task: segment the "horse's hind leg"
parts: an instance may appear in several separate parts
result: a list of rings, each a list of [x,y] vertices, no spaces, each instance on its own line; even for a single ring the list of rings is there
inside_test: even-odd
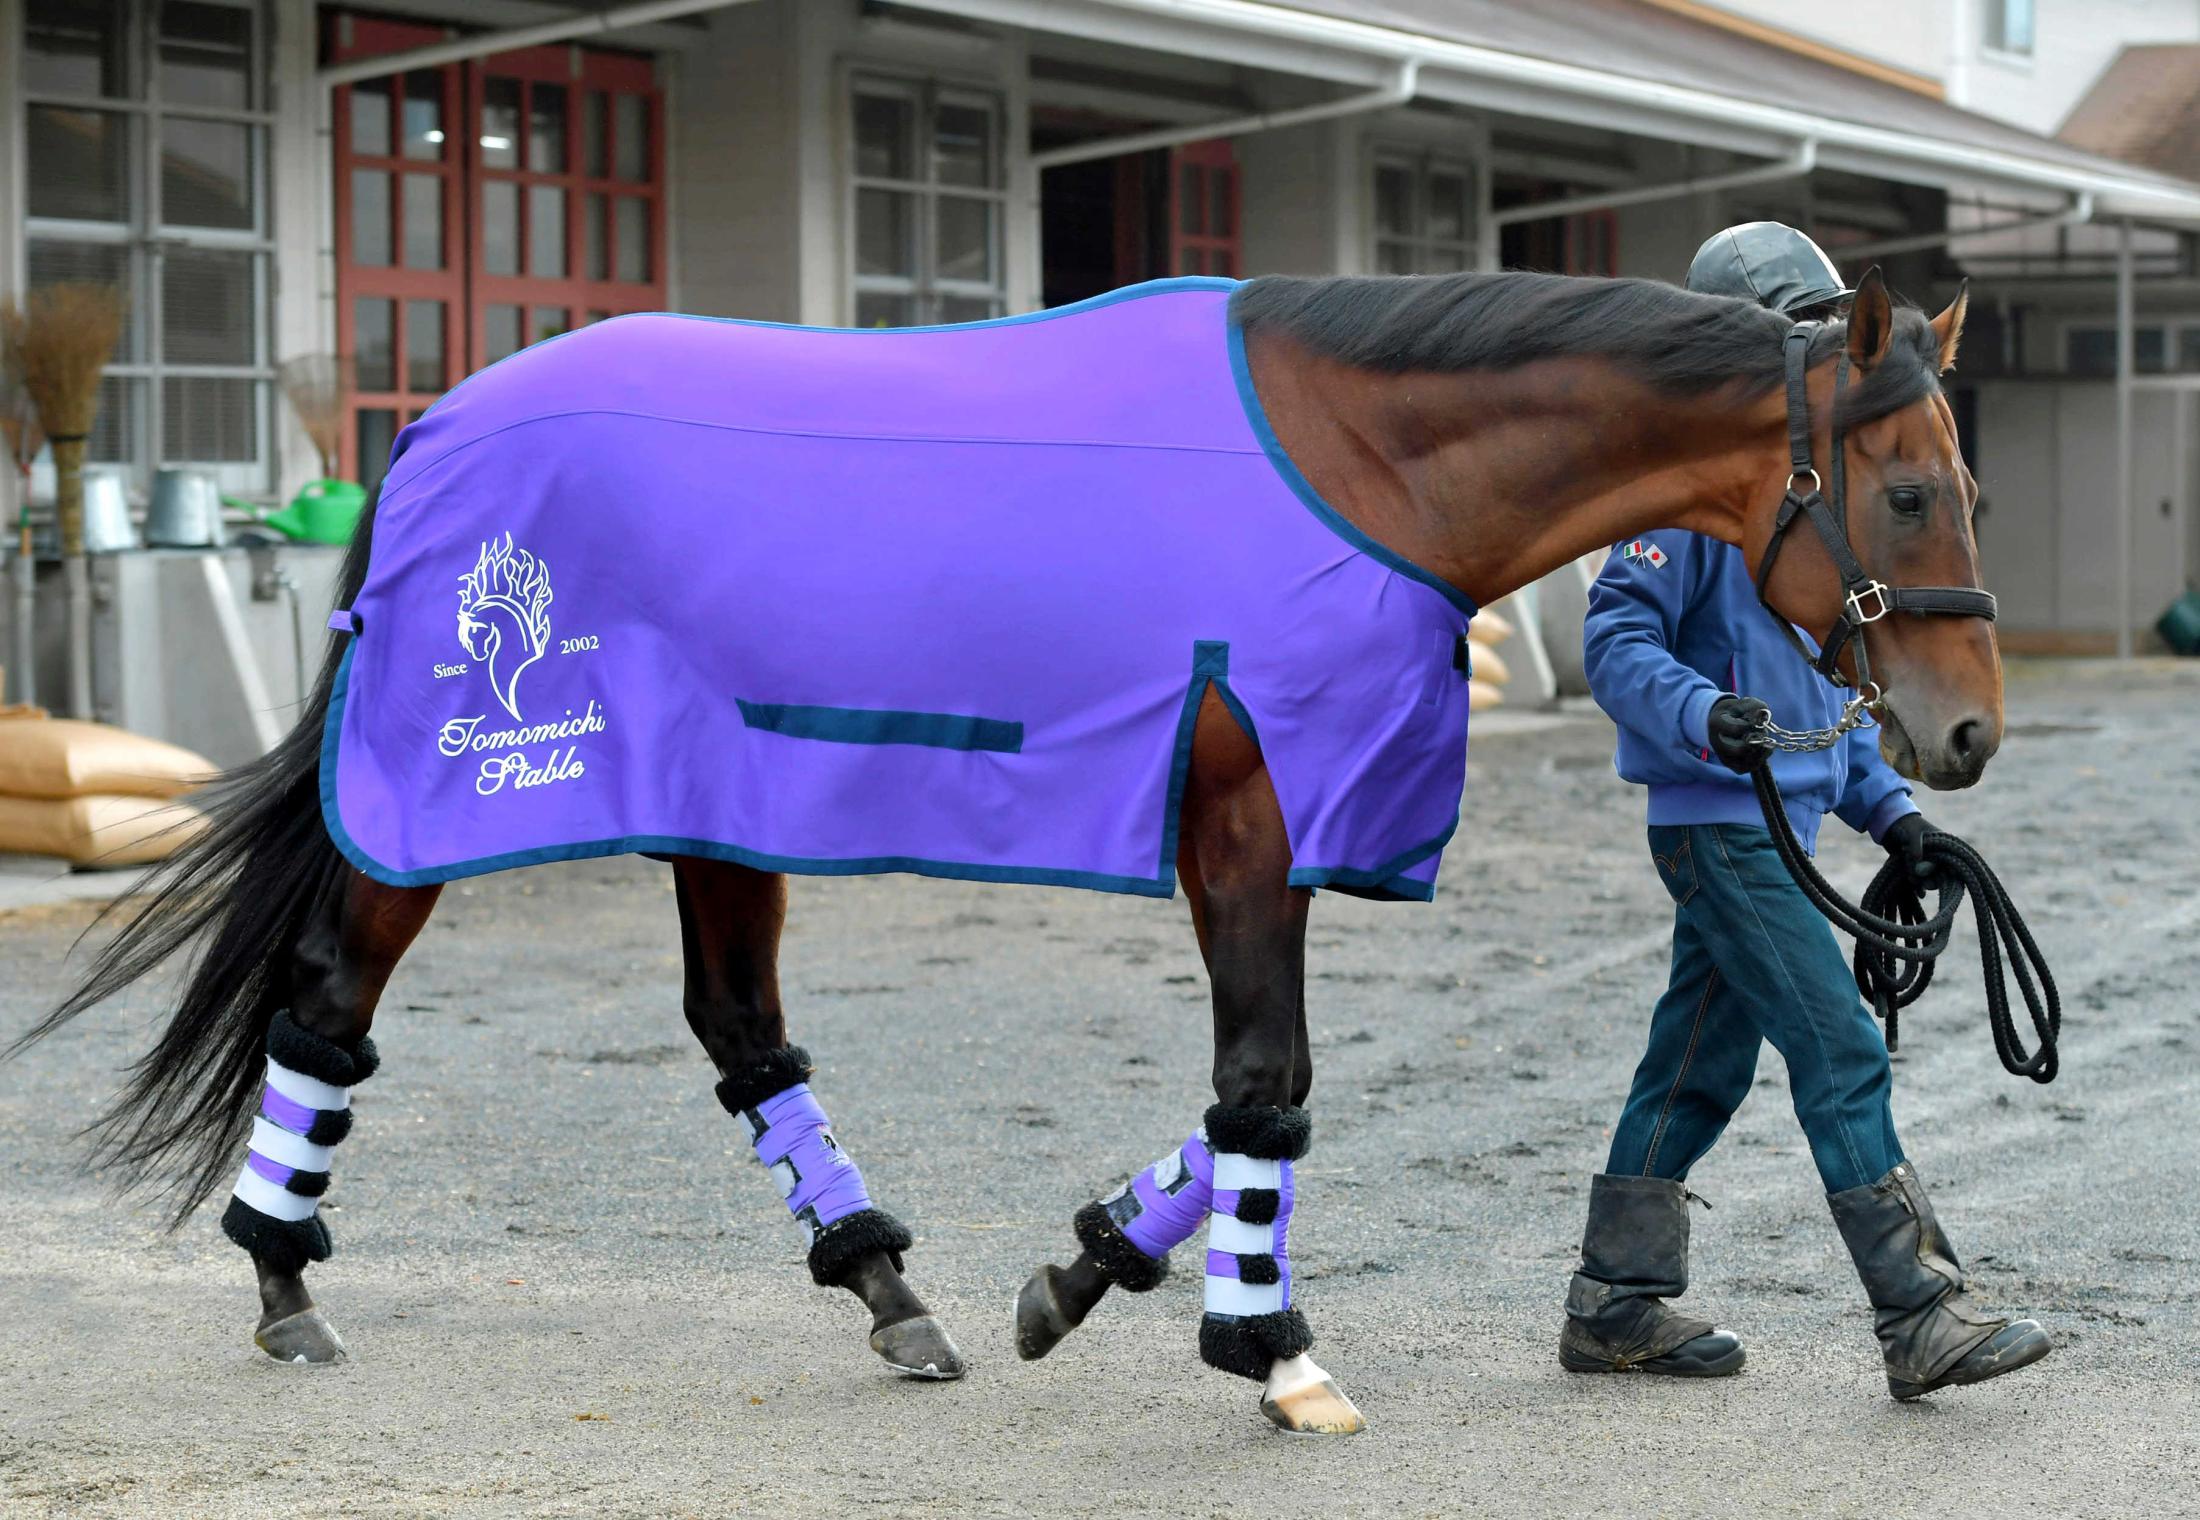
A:
[[[433,909],[440,887],[390,888],[348,868],[339,875],[281,971],[289,1002],[270,1027],[267,1083],[244,1171],[222,1222],[228,1234],[253,1254],[262,1307],[254,1341],[278,1361],[316,1363],[343,1359],[343,1342],[315,1306],[303,1282],[304,1266],[329,1255],[328,1233],[318,1217],[318,1198],[327,1185],[330,1151],[350,1130],[349,1087],[371,1074],[377,1061],[367,1032],[387,979]]]
[[[687,1019],[721,1076],[716,1095],[743,1129],[810,1242],[809,1268],[817,1284],[844,1287],[860,1298],[872,1315],[870,1346],[895,1369],[925,1378],[952,1379],[963,1374],[962,1358],[945,1330],[901,1277],[901,1253],[911,1242],[906,1229],[871,1203],[856,1163],[839,1147],[806,1080],[812,1068],[803,1049],[788,1044],[777,974],[777,952],[787,904],[786,877],[730,864],[683,857],[674,863],[686,971],[684,1001]]]

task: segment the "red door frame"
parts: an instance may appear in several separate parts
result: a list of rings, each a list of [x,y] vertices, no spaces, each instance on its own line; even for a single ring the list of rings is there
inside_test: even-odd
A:
[[[492,304],[520,307],[523,345],[534,308],[557,307],[568,325],[622,312],[661,309],[665,303],[664,100],[649,58],[555,44],[439,67],[446,153],[437,160],[403,158],[401,96],[406,74],[390,79],[390,154],[369,156],[352,152],[352,86],[337,87],[332,103],[338,353],[356,354],[356,302],[363,297],[391,300],[393,389],[355,392],[342,432],[340,470],[361,479],[357,432],[361,412],[389,410],[400,427],[487,359],[487,314]],[[477,213],[482,184],[491,179],[565,189],[566,275],[551,279],[527,274],[529,223],[522,191],[518,275],[490,276],[485,268],[485,219]],[[604,164],[607,174],[617,165],[611,93],[643,94],[650,141],[642,183],[590,176],[582,157],[582,115],[598,90],[605,93]],[[445,41],[447,28],[375,16],[324,12],[323,51],[328,62],[350,61]],[[587,279],[585,228],[591,194],[599,195],[607,276],[616,268],[615,217],[618,197],[642,198],[647,204],[648,278],[639,282]],[[437,173],[443,177],[441,267],[430,271],[404,268],[403,174]],[[384,172],[391,176],[391,264],[365,267],[353,260],[353,170]],[[527,90],[537,82],[567,87],[565,173],[527,170]],[[516,77],[522,88],[514,170],[484,166],[477,132],[488,77]],[[444,304],[443,385],[432,391],[412,388],[405,329],[407,300],[434,300]]]
[[[1211,139],[1170,149],[1167,205],[1168,223],[1168,274],[1238,276],[1241,266],[1241,180],[1231,139]],[[1219,205],[1223,211],[1223,226],[1214,226],[1213,209]]]

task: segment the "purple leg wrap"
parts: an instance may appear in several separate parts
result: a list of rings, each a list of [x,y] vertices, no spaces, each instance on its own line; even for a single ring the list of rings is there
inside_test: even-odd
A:
[[[1207,1216],[1213,1194],[1214,1164],[1204,1131],[1198,1131],[1123,1187],[1080,1210],[1073,1225],[1081,1245],[1114,1284],[1132,1291],[1147,1291],[1165,1278],[1168,1252],[1194,1234]]]
[[[768,1052],[753,1066],[727,1076],[715,1089],[723,1106],[737,1118],[805,1236],[813,1280],[824,1286],[836,1285],[862,1256],[882,1251],[898,1271],[912,1238],[904,1226],[872,1203],[859,1169],[833,1137],[827,1116],[805,1082],[812,1065],[802,1048],[788,1045]]]
[[[759,1157],[804,1233],[806,1244],[813,1243],[824,1228],[852,1214],[873,1207],[859,1169],[834,1140],[825,1114],[805,1082],[775,1095],[740,1116]]]
[[[1209,1224],[1201,1350],[1210,1365],[1256,1380],[1266,1380],[1273,1362],[1309,1351],[1314,1341],[1302,1314],[1292,1304],[1288,1233],[1295,1200],[1294,1161],[1304,1153],[1309,1131],[1304,1110],[1227,1108],[1219,1105],[1208,1113],[1207,1133],[1214,1139],[1212,1209]]]

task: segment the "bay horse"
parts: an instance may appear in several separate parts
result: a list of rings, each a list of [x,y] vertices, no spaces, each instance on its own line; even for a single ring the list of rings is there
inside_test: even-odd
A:
[[[330,1246],[317,1212],[384,988],[451,878],[545,858],[633,851],[671,860],[685,960],[684,1010],[734,1115],[809,1238],[812,1277],[862,1300],[872,1349],[904,1373],[960,1377],[962,1356],[903,1275],[908,1232],[873,1201],[806,1082],[811,1063],[790,1041],[776,964],[791,872],[897,871],[1186,895],[1213,993],[1215,1105],[1180,1148],[1075,1214],[1076,1259],[1038,1269],[1016,1303],[1019,1353],[1042,1357],[1115,1287],[1152,1288],[1175,1245],[1209,1225],[1204,1359],[1262,1384],[1264,1414],[1288,1430],[1349,1433],[1365,1422],[1321,1367],[1291,1289],[1287,1237],[1313,1079],[1304,990],[1304,930],[1317,889],[1425,899],[1464,784],[1464,626],[1472,612],[1588,552],[1656,527],[1690,528],[1764,555],[1791,473],[1783,316],[1650,281],[1507,275],[1167,281],[1036,317],[878,335],[665,317],[622,318],[522,352],[463,384],[408,430],[347,558],[329,659],[297,728],[210,793],[205,833],[177,854],[71,996],[16,1044],[34,1041],[178,955],[190,973],[170,1021],[95,1129],[99,1156],[129,1182],[166,1181],[182,1222],[250,1147],[223,1225],[254,1257],[262,1309],[254,1339],[281,1362],[328,1363],[346,1355],[302,1275]],[[1939,376],[1956,358],[1964,298],[1932,318],[1892,302],[1877,270],[1801,351],[1814,458],[1842,443],[1850,547],[1891,585],[1977,586],[1974,497]],[[2002,734],[2001,665],[1989,622],[1893,615],[1863,627],[1887,757],[1935,789],[1976,782]],[[1762,588],[1776,614],[1822,640],[1848,607],[1828,549],[1799,534]],[[664,488],[693,463],[713,540],[699,546],[616,505],[638,474]],[[1015,563],[980,560],[1003,537],[1029,540]]]

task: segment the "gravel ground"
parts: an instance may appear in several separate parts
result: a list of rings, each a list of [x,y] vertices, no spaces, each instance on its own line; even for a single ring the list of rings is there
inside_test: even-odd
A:
[[[784,961],[794,1033],[820,1058],[819,1091],[880,1200],[913,1224],[912,1279],[959,1336],[973,1370],[955,1386],[897,1380],[867,1351],[855,1301],[808,1284],[795,1231],[709,1092],[711,1074],[681,1025],[670,872],[638,858],[510,874],[454,887],[390,990],[376,1028],[384,1053],[328,1206],[341,1251],[313,1280],[355,1359],[329,1370],[276,1366],[251,1347],[251,1275],[206,1210],[174,1235],[74,1171],[71,1136],[145,1042],[155,991],[104,1008],[0,1073],[0,1507],[10,1516],[1374,1514],[2200,1515],[2200,1156],[2193,1143],[2200,925],[2194,809],[2200,666],[2023,666],[2010,674],[2011,735],[1984,785],[1928,809],[1990,854],[2048,947],[2068,1004],[2063,1077],[2048,1089],[2006,1078],[1993,1060],[1974,970],[1955,966],[1905,1022],[1896,1086],[1904,1138],[1988,1301],[2044,1320],[2059,1349],[2037,1369],[1905,1407],[1887,1400],[1868,1318],[1768,1052],[1756,1097],[1691,1182],[1717,1209],[1697,1216],[1695,1306],[1748,1338],[1749,1370],[1708,1384],[1564,1375],[1554,1350],[1583,1204],[1661,984],[1670,916],[1600,718],[1476,739],[1464,826],[1434,907],[1317,903],[1310,960],[1317,1147],[1304,1164],[1293,1251],[1324,1361],[1372,1421],[1348,1441],[1284,1438],[1257,1415],[1255,1389],[1197,1363],[1195,1270],[1141,1300],[1118,1295],[1045,1363],[1020,1364],[1009,1341],[1011,1296],[1036,1262],[1067,1259],[1070,1210],[1177,1141],[1209,1099],[1206,992],[1181,904],[896,878],[799,882]],[[81,906],[0,916],[0,1037],[18,1031],[61,990]],[[1853,892],[1878,856],[1837,829],[1824,858]]]

